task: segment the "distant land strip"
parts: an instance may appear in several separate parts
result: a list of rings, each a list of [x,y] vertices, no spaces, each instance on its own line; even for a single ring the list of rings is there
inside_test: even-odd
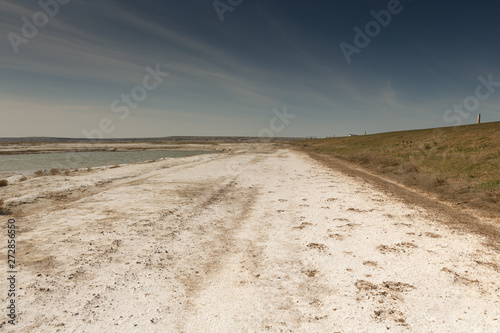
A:
[[[168,137],[142,138],[112,138],[102,139],[72,138],[44,137],[32,137],[0,138],[0,143],[91,143],[95,142],[99,143],[140,142],[161,142],[159,143],[172,142],[199,143],[227,143],[250,142],[283,142],[298,141],[308,139],[303,137],[250,137],[228,136],[170,136]]]

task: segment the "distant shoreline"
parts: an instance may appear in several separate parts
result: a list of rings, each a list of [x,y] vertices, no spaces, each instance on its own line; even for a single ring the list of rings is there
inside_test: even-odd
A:
[[[166,158],[175,158],[198,155],[219,153],[215,150],[182,150],[178,149],[174,150],[156,150],[140,149],[142,150],[118,151],[100,151],[78,152],[64,152],[48,153],[30,154],[4,155],[0,156],[0,175],[5,174],[9,174],[7,177],[14,175],[28,175],[40,173],[40,175],[45,174],[51,174],[68,173],[72,170],[84,168],[99,168],[108,166],[112,166],[116,167],[136,163],[146,163]]]
[[[109,144],[126,143],[176,144],[203,143],[238,143],[277,142],[285,142],[305,140],[305,137],[257,137],[235,136],[169,136],[171,137],[147,138],[111,138],[95,140],[96,139],[76,138],[42,137],[0,137],[0,145],[3,143],[18,143],[16,144],[27,143],[37,144],[46,143],[84,143],[96,145],[105,143]]]
[[[107,143],[98,143],[94,144],[86,142],[78,143],[21,143],[23,144],[16,143],[0,145],[0,156],[7,155],[43,154],[54,153],[77,153],[100,152],[118,152],[149,151],[175,150],[192,151],[201,150],[208,151],[217,151],[220,144],[223,150],[224,144],[211,143],[195,144],[191,143],[175,144],[170,143],[126,142],[118,142],[113,144]]]

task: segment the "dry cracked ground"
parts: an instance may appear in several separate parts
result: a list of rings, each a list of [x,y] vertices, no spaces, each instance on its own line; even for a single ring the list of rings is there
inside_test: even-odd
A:
[[[404,202],[361,180],[325,167],[303,153],[271,145],[255,145],[231,154],[216,154],[164,160],[62,176],[39,177],[13,183],[1,190],[7,204],[24,212],[17,217],[19,270],[18,323],[15,328],[4,321],[0,330],[22,332],[398,332],[500,332],[500,259],[497,251],[486,244],[483,237],[450,228],[441,222],[440,216]],[[6,304],[7,280],[0,279],[2,304]],[[2,232],[1,253],[6,253],[6,232]]]

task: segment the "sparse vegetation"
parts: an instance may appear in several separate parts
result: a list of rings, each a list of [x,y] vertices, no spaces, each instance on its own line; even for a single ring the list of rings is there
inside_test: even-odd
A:
[[[4,187],[8,185],[8,181],[4,179],[3,179],[1,180],[0,181],[0,187]]]
[[[22,176],[19,180],[21,182],[28,180],[27,179],[27,177],[26,176]]]
[[[441,186],[445,184],[446,183],[446,179],[443,178],[438,176],[438,177],[435,178],[434,183],[435,186]]]
[[[62,173],[66,175],[67,177],[70,173],[70,170],[68,169],[51,168],[50,171],[44,170],[39,170],[34,172],[34,175],[38,177],[52,175],[52,176],[56,175],[60,175]]]
[[[39,177],[48,175],[48,174],[47,170],[37,170],[39,171],[35,171],[34,174],[35,176]]]
[[[329,155],[355,163],[406,185],[415,187],[438,195],[441,199],[464,204],[498,214],[500,210],[500,173],[500,150],[497,145],[500,140],[500,122],[475,125],[385,133],[362,136],[343,137],[304,141],[295,143],[307,151]]]
[[[118,168],[121,166],[117,164],[116,164],[112,166],[110,166],[110,169]]]
[[[402,174],[403,173],[415,173],[419,172],[419,168],[415,165],[409,162],[406,162],[401,165]]]

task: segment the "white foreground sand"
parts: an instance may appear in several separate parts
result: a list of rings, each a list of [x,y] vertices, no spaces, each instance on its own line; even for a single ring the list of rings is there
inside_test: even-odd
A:
[[[326,168],[301,153],[260,144],[243,152],[197,156],[81,173],[77,175],[34,178],[2,188],[0,194],[10,204],[25,202],[25,217],[19,217],[18,252],[19,269],[18,323],[14,329],[6,322],[0,330],[22,332],[452,332],[500,332],[500,258],[498,253],[483,245],[483,238],[450,230],[423,209],[411,207],[361,181]],[[4,277],[0,281],[2,305],[7,303],[7,281]],[[1,254],[6,254],[6,227],[0,242]],[[2,215],[2,226],[8,220]]]

